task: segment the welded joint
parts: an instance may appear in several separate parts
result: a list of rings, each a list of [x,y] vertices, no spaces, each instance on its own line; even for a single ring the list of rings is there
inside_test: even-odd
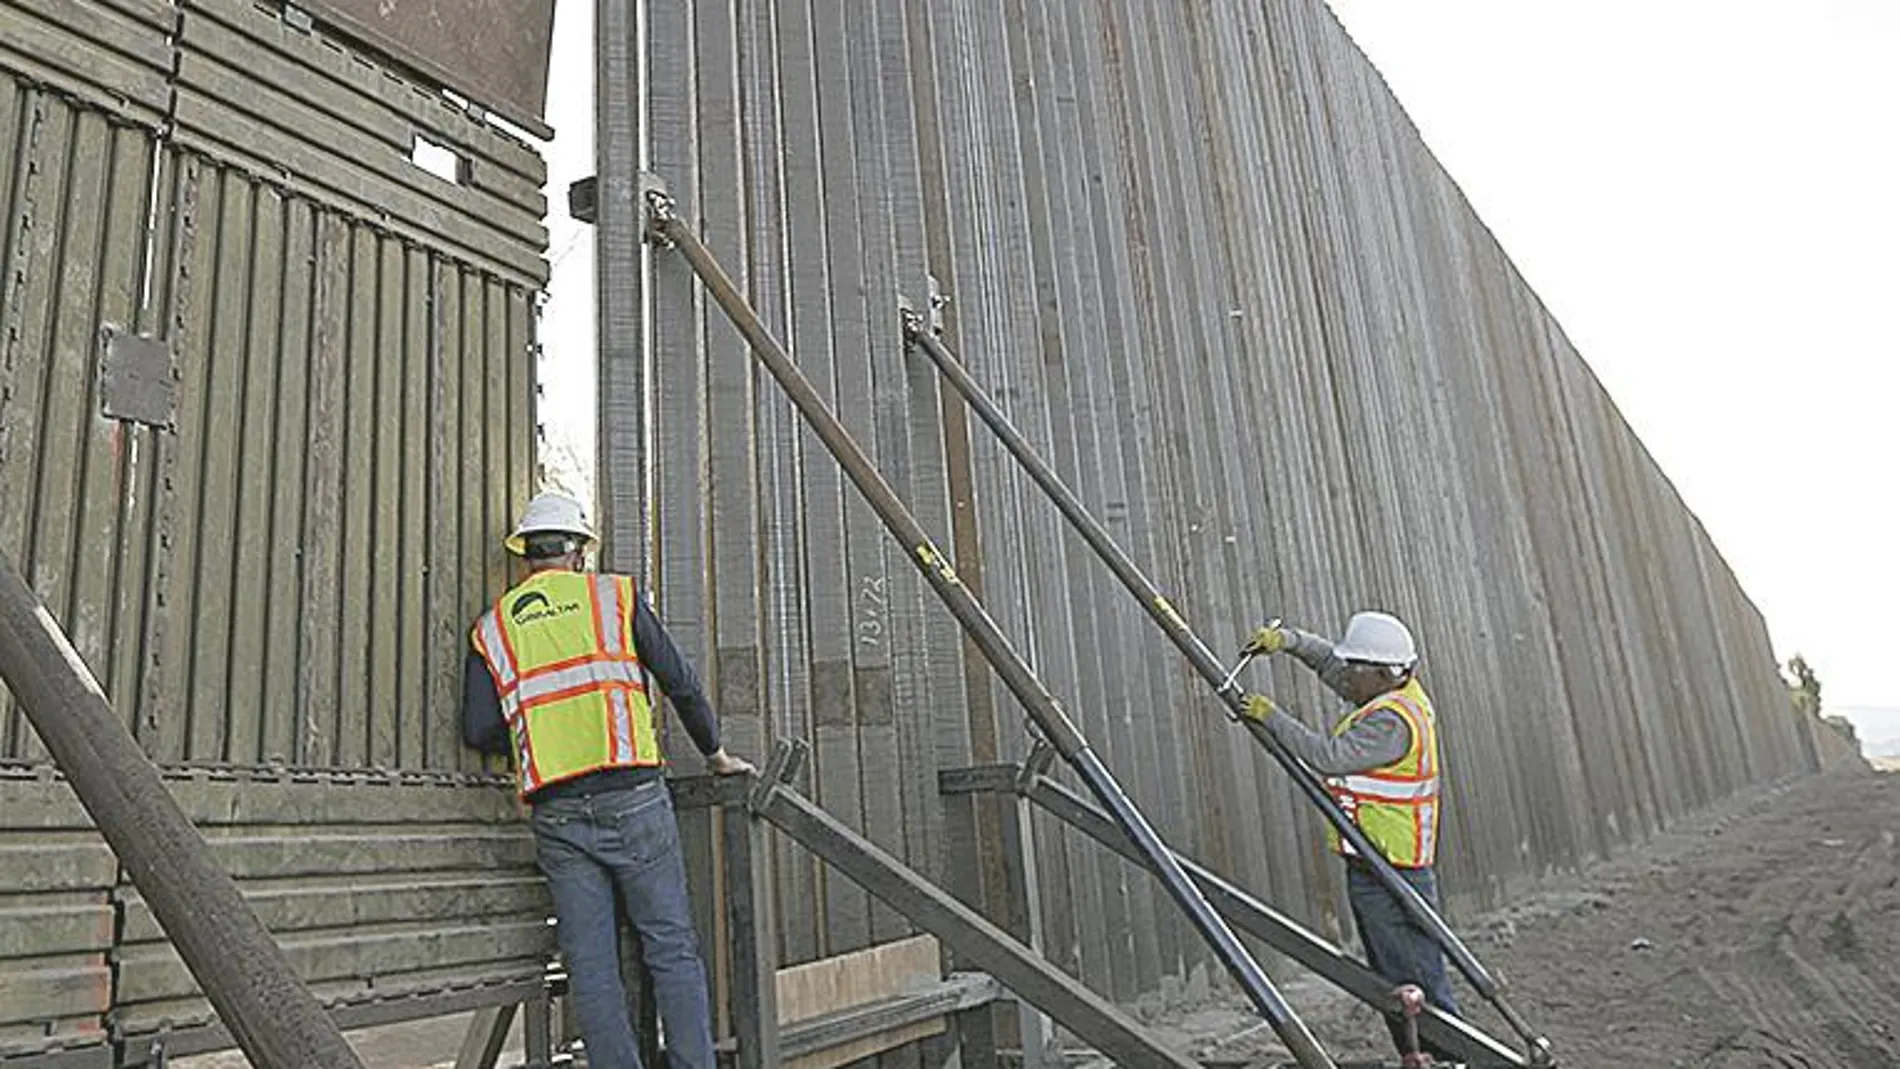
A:
[[[927,308],[920,308],[905,294],[898,294],[898,305],[906,341],[914,342],[927,334],[933,337],[940,337],[945,329],[943,310],[950,302],[950,296],[942,290],[935,276],[931,274],[928,278]]]
[[[747,811],[756,815],[762,814],[781,790],[791,789],[810,754],[809,744],[803,739],[779,740],[771,757],[753,785],[746,801]]]
[[[913,304],[907,296],[900,294],[898,300],[900,318],[906,343],[913,344],[929,329],[928,321],[924,314]]]
[[[1027,797],[1042,778],[1047,775],[1058,755],[1054,746],[1044,738],[1037,738],[1017,773],[1014,786],[1017,794]]]
[[[638,177],[638,193],[646,209],[645,225],[643,229],[644,240],[657,247],[668,250],[676,246],[668,231],[678,221],[677,203],[664,179],[650,172],[641,172]]]

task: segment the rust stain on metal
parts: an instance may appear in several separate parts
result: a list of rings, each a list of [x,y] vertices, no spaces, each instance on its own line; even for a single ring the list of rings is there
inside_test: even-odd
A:
[[[554,12],[554,0],[409,0],[400,4],[381,0],[306,0],[300,6],[326,24],[439,81],[449,89],[546,138],[553,133],[544,120]]]

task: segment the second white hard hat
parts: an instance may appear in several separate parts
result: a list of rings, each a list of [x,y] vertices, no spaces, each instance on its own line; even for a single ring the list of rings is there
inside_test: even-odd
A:
[[[1344,634],[1334,648],[1334,654],[1341,659],[1410,668],[1417,660],[1417,648],[1412,635],[1403,623],[1390,614],[1374,611],[1355,613],[1349,621]]]
[[[568,534],[592,543],[595,536],[586,518],[583,506],[573,498],[557,492],[540,493],[528,503],[515,530],[505,541],[504,545],[512,553],[525,556],[527,536],[537,534]]]

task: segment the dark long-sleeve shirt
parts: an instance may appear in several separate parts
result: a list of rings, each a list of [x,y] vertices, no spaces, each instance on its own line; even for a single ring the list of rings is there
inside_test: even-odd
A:
[[[1290,712],[1270,717],[1264,725],[1283,745],[1321,775],[1351,775],[1383,767],[1400,761],[1411,747],[1411,728],[1400,714],[1382,709],[1366,717],[1349,730],[1337,736],[1307,727]],[[1323,683],[1350,703],[1344,682],[1345,663],[1333,654],[1333,643],[1324,637],[1286,627],[1291,637],[1286,651],[1315,672]]]
[[[709,756],[720,748],[719,728],[713,709],[692,666],[681,655],[643,597],[635,597],[634,646],[641,663],[668,698],[700,754]],[[467,745],[487,753],[505,754],[511,751],[511,740],[493,677],[481,654],[471,651],[465,664],[465,698],[463,712],[463,736]],[[559,790],[565,784],[555,784],[536,794]]]

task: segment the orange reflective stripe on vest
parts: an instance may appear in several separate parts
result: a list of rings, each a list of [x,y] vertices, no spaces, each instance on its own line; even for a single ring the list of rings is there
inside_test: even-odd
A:
[[[471,639],[491,670],[515,746],[520,789],[524,796],[546,785],[607,768],[654,766],[662,763],[643,674],[632,635],[636,595],[630,577],[550,571],[538,573],[506,593],[476,624]]]
[[[1371,841],[1395,866],[1424,867],[1435,862],[1439,808],[1439,759],[1434,712],[1420,684],[1414,679],[1401,689],[1382,695],[1342,718],[1334,730],[1335,736],[1343,734],[1377,711],[1390,710],[1407,722],[1411,739],[1406,753],[1393,764],[1361,773],[1327,779],[1328,790]],[[1332,849],[1349,856],[1354,850],[1331,827],[1327,832]]]

